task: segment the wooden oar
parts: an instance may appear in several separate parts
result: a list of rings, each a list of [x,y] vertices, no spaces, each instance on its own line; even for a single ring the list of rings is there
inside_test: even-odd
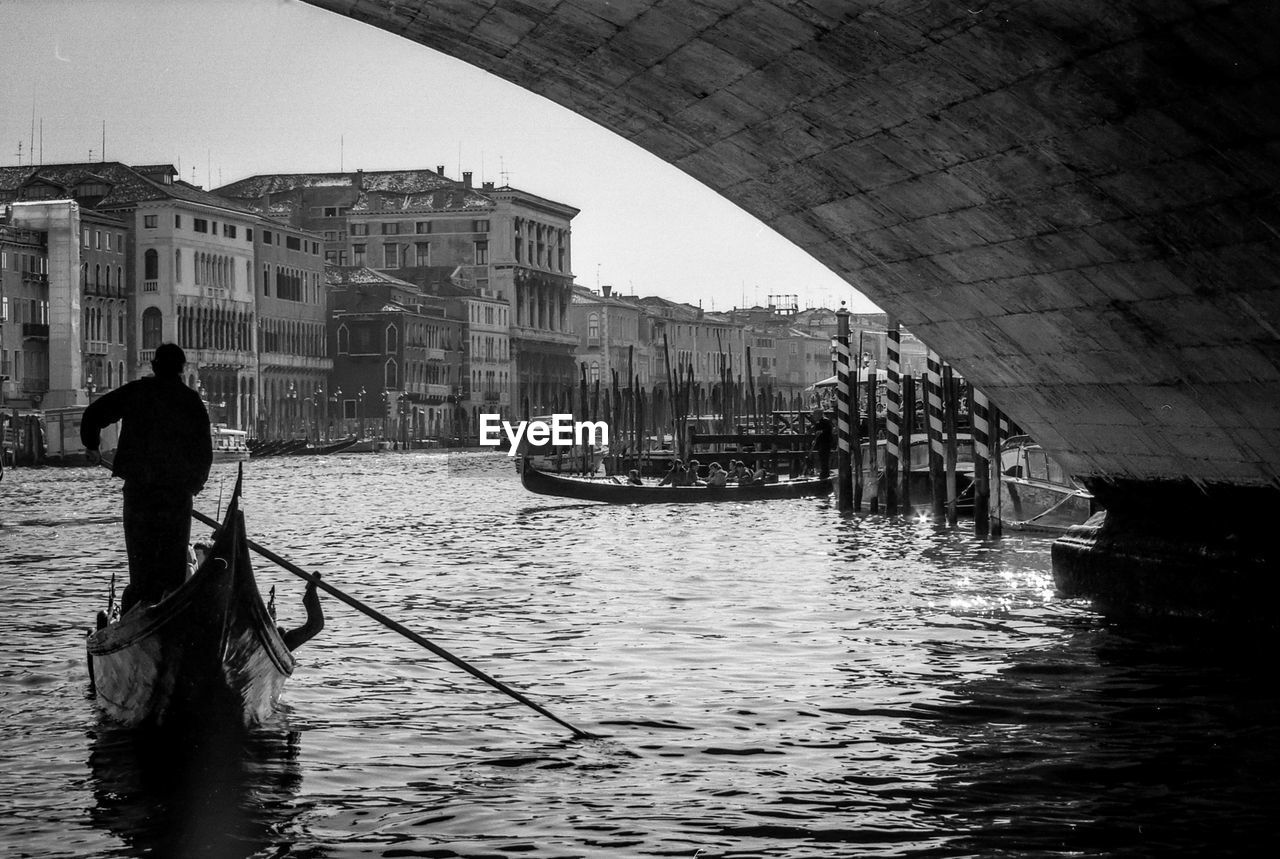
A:
[[[249,546],[260,555],[299,577],[315,584],[325,592],[458,667],[475,677],[571,731],[577,739],[599,739],[596,735],[582,730],[555,715],[524,695],[394,620],[298,567],[285,559],[251,540],[247,540]],[[193,509],[192,516],[210,527],[219,528],[221,523]]]

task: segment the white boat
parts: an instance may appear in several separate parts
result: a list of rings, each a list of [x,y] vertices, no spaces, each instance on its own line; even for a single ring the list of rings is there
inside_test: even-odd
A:
[[[1000,509],[1004,527],[1015,530],[1037,530],[1059,533],[1088,519],[1095,507],[1092,495],[1079,485],[1028,436],[1020,435],[1007,438],[1001,445],[1001,488]]]
[[[249,459],[250,454],[247,444],[247,431],[233,429],[224,424],[211,424],[211,440],[214,462],[242,461]]]

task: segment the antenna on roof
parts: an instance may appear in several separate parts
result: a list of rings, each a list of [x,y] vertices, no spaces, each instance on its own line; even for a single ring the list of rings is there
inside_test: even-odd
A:
[[[339,173],[344,172],[344,136],[340,135],[340,164]]]
[[[504,160],[500,155],[500,176],[503,186],[509,186],[509,173],[505,169]]]

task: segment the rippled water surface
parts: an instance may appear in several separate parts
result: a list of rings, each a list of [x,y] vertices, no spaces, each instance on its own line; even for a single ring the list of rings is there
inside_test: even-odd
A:
[[[1054,597],[1046,539],[1016,536],[993,542],[900,519],[839,516],[827,500],[623,509],[525,494],[507,458],[486,454],[405,453],[247,462],[245,509],[251,537],[526,693],[564,719],[603,738],[583,740],[330,598],[325,633],[302,648],[277,718],[247,739],[190,743],[140,739],[101,720],[88,693],[82,636],[106,598],[111,569],[124,569],[117,483],[102,470],[9,470],[1,483],[0,848],[17,856],[400,857],[1198,855],[1268,851],[1276,833],[1278,701],[1273,643],[1226,643],[1217,635],[1113,628],[1083,606]],[[301,620],[299,580],[257,560],[261,590],[275,586],[282,623]],[[230,489],[234,466],[218,466],[197,507],[212,515]]]

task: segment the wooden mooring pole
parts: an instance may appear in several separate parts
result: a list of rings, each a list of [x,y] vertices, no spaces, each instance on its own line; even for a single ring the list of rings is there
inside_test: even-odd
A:
[[[911,438],[915,430],[916,385],[914,376],[906,375],[902,377],[902,401],[903,405],[900,443],[899,447],[901,458],[901,488],[900,499],[902,512],[909,516],[913,511],[913,504],[911,488]]]
[[[945,439],[944,450],[946,478],[946,522],[951,527],[956,527],[958,520],[958,498],[957,475],[958,450],[957,427],[957,394],[953,368],[945,362],[942,368],[943,420]]]
[[[866,482],[869,513],[880,513],[879,492],[880,471],[879,467],[880,461],[878,446],[879,427],[877,393],[877,375],[874,369],[869,369],[867,373],[866,389],[867,393],[867,470]]]

